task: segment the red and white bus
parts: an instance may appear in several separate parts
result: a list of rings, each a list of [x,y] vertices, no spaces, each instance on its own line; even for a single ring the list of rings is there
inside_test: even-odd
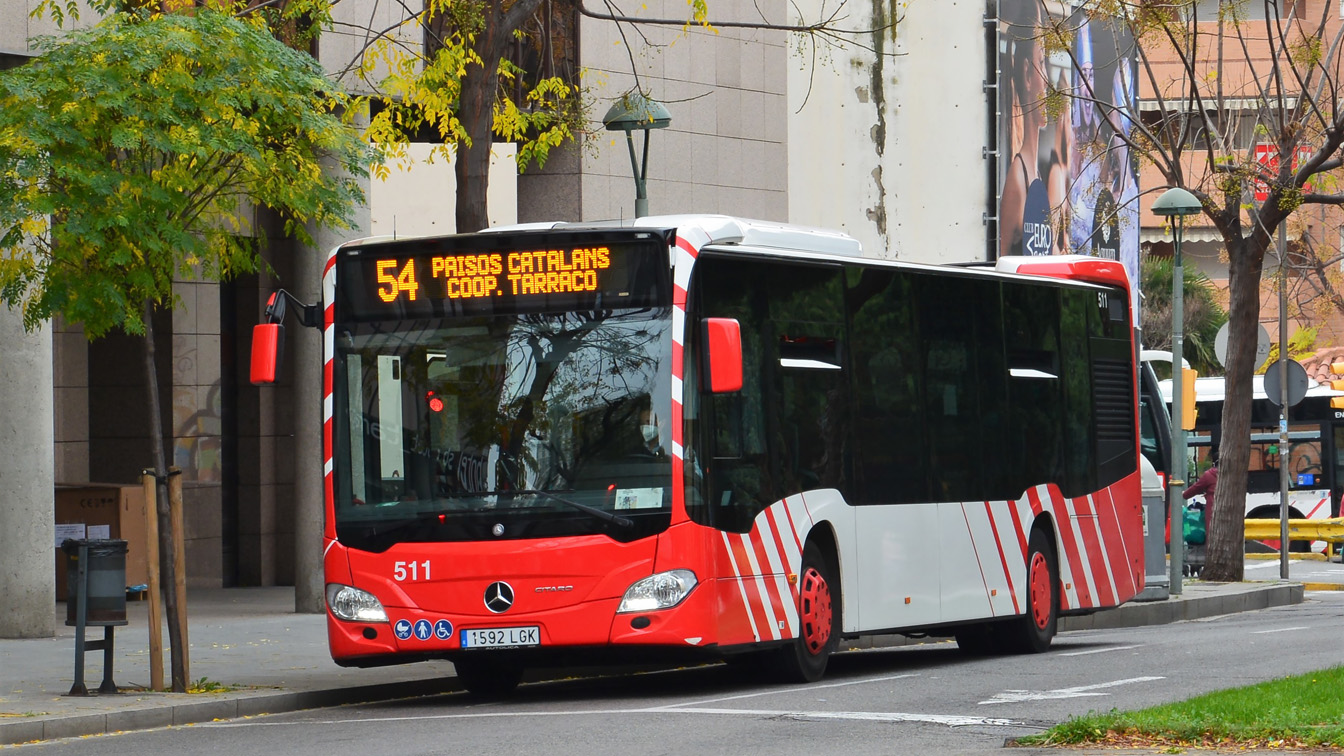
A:
[[[666,216],[607,226],[552,224],[436,238],[351,242],[333,251],[324,275],[326,512],[325,562],[330,650],[339,665],[370,666],[437,658],[451,660],[468,690],[497,695],[513,690],[527,667],[643,659],[745,659],[797,681],[818,680],[842,638],[901,632],[952,636],[971,652],[1047,649],[1059,615],[1090,613],[1128,600],[1144,587],[1134,350],[1125,271],[1114,261],[1083,257],[1005,258],[992,268],[927,266],[861,258],[858,242],[840,233],[718,216]],[[284,292],[277,292],[254,344],[253,382],[272,381]]]

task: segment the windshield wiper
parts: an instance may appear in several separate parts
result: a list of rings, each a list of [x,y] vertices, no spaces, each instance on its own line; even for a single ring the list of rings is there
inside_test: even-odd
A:
[[[556,501],[594,517],[622,528],[629,528],[633,526],[633,521],[625,517],[562,497],[548,491],[535,489],[521,489],[523,490],[493,492],[498,494],[509,493],[520,495],[538,495]]]
[[[598,519],[624,529],[633,527],[633,521],[626,517],[568,499],[548,491],[533,489],[508,489],[504,490],[469,492],[456,492],[442,496],[442,498],[465,498],[472,497],[534,495],[553,500]],[[431,510],[419,513],[411,517],[388,522],[374,523],[369,536],[381,540],[410,531],[447,515],[485,511],[477,508],[465,510],[455,508]]]
[[[628,518],[560,496],[549,491],[537,489],[501,489],[486,491],[456,492],[440,495],[441,498],[469,498],[473,497],[534,495],[553,500],[601,520],[623,528],[633,527],[633,521]],[[474,508],[469,510],[452,509],[423,512],[411,518],[393,523],[390,528],[380,533],[394,532],[448,514],[460,513],[464,511],[477,512],[482,510]]]

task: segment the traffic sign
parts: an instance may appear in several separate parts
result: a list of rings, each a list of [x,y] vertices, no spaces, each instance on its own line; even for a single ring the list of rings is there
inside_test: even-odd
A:
[[[1270,336],[1264,324],[1258,325],[1256,354],[1254,367],[1258,369],[1268,358],[1271,346]],[[1224,323],[1215,338],[1215,355],[1223,367],[1227,367],[1227,354],[1229,327],[1229,323]]]
[[[1281,403],[1282,395],[1281,377],[1284,372],[1282,365],[1287,364],[1287,372],[1288,406],[1295,406],[1306,394],[1308,381],[1306,371],[1297,361],[1289,359],[1285,361],[1281,359],[1270,366],[1264,376],[1264,387],[1267,398],[1276,406]]]

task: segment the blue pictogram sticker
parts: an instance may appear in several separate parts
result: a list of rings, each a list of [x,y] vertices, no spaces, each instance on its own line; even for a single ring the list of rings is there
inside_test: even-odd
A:
[[[415,622],[414,627],[414,633],[417,639],[421,641],[426,641],[431,637],[432,631],[430,622],[425,619],[420,619]]]
[[[453,631],[453,626],[451,622],[445,619],[440,619],[434,623],[434,633],[436,638],[440,640],[447,640],[451,638]]]
[[[407,619],[401,619],[396,622],[394,626],[394,633],[399,640],[407,640],[411,636],[412,628],[412,624]]]

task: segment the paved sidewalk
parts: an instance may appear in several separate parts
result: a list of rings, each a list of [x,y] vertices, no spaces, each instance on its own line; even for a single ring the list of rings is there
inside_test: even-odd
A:
[[[191,678],[229,687],[227,691],[189,694],[149,692],[147,602],[128,602],[129,625],[115,629],[114,680],[124,692],[112,695],[68,696],[74,673],[74,628],[64,626],[65,604],[56,605],[56,638],[0,640],[0,745],[101,733],[150,728],[351,703],[426,695],[460,689],[449,662],[429,662],[370,669],[344,669],[332,662],[327,651],[324,615],[294,614],[292,587],[190,590],[188,600]],[[1136,602],[1088,617],[1064,619],[1060,630],[1149,625],[1297,603],[1305,597],[1302,582],[1276,581],[1222,584],[1187,581],[1181,596],[1162,601]],[[103,678],[102,651],[86,653],[85,685],[95,691]],[[877,638],[872,645],[896,645],[904,638]],[[102,628],[90,628],[88,640],[102,639]]]

